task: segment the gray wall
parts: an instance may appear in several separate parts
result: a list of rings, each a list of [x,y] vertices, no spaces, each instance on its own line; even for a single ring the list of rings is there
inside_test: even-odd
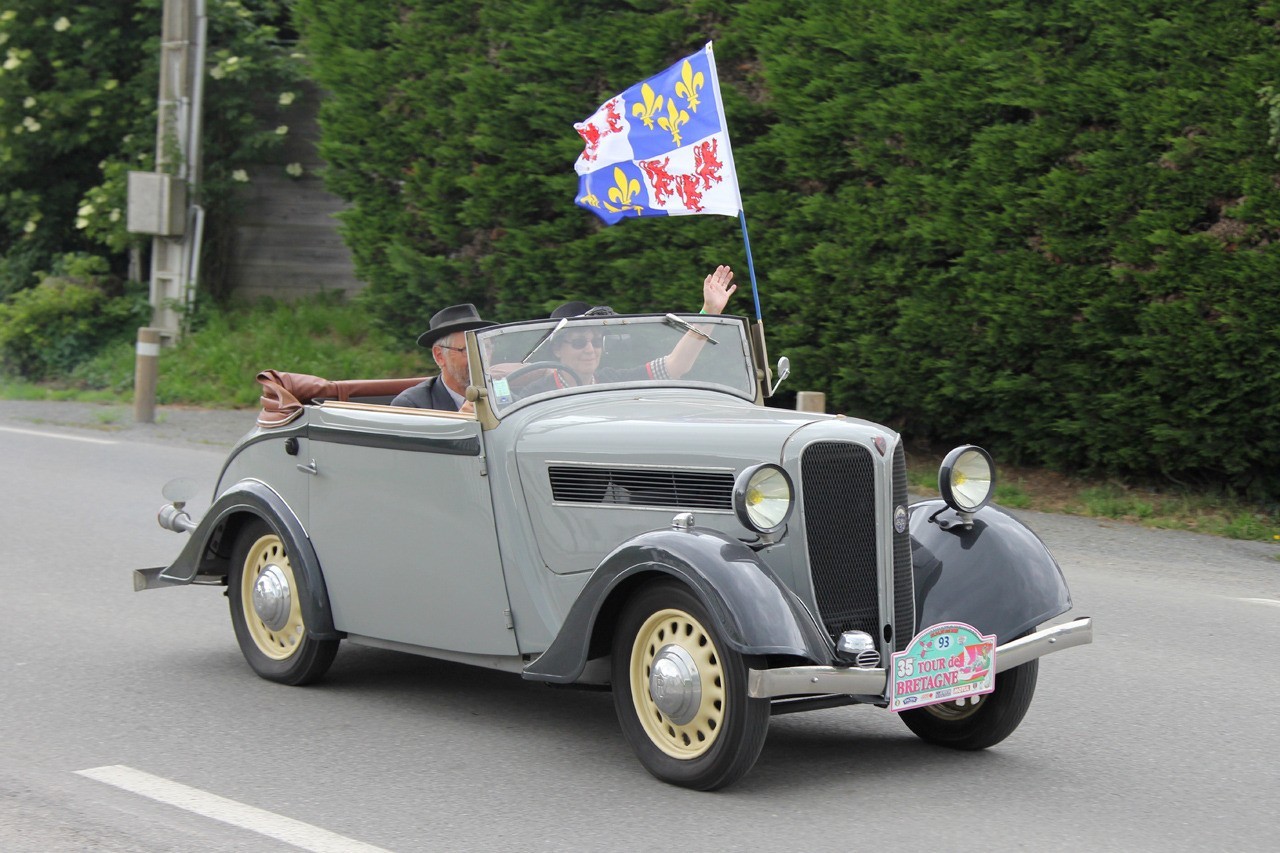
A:
[[[343,201],[325,190],[318,171],[323,167],[314,147],[320,132],[314,118],[317,99],[314,91],[304,93],[289,111],[289,129],[279,161],[248,169],[250,180],[242,189],[242,205],[236,217],[227,273],[229,287],[237,296],[250,298],[267,295],[284,300],[335,289],[353,294],[365,285],[355,279],[351,256],[339,234],[336,213],[345,207]],[[290,177],[285,170],[286,164],[299,161],[306,170],[301,178]]]

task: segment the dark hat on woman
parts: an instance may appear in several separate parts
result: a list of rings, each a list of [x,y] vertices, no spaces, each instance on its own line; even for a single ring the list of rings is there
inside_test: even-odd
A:
[[[563,304],[556,308],[549,316],[549,318],[558,320],[563,318],[579,316],[586,313],[592,306],[588,303],[583,301],[571,301]]]
[[[439,339],[456,332],[463,332],[492,326],[497,324],[481,319],[474,304],[466,303],[458,305],[450,306],[437,312],[430,320],[428,330],[418,337],[417,342],[420,346],[431,347]]]

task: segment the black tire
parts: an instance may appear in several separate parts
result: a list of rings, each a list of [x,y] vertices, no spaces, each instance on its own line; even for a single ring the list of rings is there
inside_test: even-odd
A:
[[[747,671],[756,662],[728,648],[699,600],[689,589],[675,582],[661,582],[642,589],[623,609],[614,635],[612,665],[613,698],[622,731],[645,769],[661,781],[698,790],[714,790],[731,784],[749,771],[761,753],[770,720],[770,700],[747,697]],[[691,690],[675,690],[662,699],[677,693],[697,706],[666,713],[659,708],[650,688],[651,665],[665,648],[663,664],[670,667],[672,655],[687,655],[691,666],[689,684],[698,683],[696,700]]]
[[[244,656],[253,670],[264,679],[291,685],[302,685],[316,681],[327,672],[336,654],[339,639],[316,640],[307,629],[299,604],[305,591],[305,577],[300,573],[295,573],[281,537],[267,522],[256,518],[241,530],[233,550],[228,579],[228,595],[231,617],[237,640]],[[254,586],[262,572],[274,566],[273,575],[287,590],[287,609],[283,607],[276,627],[269,626],[255,609],[253,601]]]
[[[960,706],[950,702],[902,712],[899,716],[916,735],[930,743],[958,750],[982,750],[1001,742],[1017,728],[1029,708],[1037,681],[1039,660],[1037,659],[997,675],[995,691],[978,697],[977,703]]]

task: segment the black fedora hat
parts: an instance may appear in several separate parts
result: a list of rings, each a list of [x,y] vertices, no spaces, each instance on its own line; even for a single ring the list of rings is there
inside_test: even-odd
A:
[[[458,305],[450,306],[439,311],[430,320],[428,330],[418,337],[417,342],[421,346],[430,347],[439,339],[455,332],[461,332],[488,327],[497,324],[481,319],[474,304],[466,303]]]

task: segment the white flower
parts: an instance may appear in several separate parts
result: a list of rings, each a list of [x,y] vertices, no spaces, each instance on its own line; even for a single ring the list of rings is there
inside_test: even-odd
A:
[[[233,171],[231,178],[235,181],[240,182],[249,182],[249,177],[245,169],[237,169]]]
[[[30,109],[35,106],[36,102],[34,97],[29,96],[24,99],[23,106],[26,109]]]
[[[112,222],[118,222],[120,219],[122,214],[119,208],[114,208],[110,211],[108,219]]]
[[[286,135],[289,129],[287,125],[279,125],[275,130],[276,135]]]
[[[68,29],[71,25],[67,17],[63,16],[58,19],[53,25],[53,28],[58,32],[62,32]]]
[[[22,61],[13,49],[8,50],[7,60],[3,64],[3,68],[6,70],[13,70],[19,67]]]
[[[215,79],[223,79],[226,73],[222,65],[218,64],[211,68],[209,72],[210,76]]]
[[[38,228],[37,222],[33,220],[28,220],[25,224],[23,229],[25,233],[29,234],[34,232]]]
[[[83,217],[78,217],[75,223],[75,227],[80,230],[84,230],[89,224],[87,219]]]
[[[295,52],[290,54],[290,58],[298,60],[306,59],[306,54],[299,52]]]
[[[41,124],[34,118],[30,116],[26,116],[23,121],[23,126],[30,132],[38,132],[41,128]]]
[[[7,10],[0,14],[0,22],[7,22],[14,19],[16,16],[16,12],[12,10]]]
[[[292,162],[287,165],[285,170],[287,174],[293,177],[299,177],[304,173],[304,169],[301,163],[297,162]]]
[[[116,89],[120,82],[116,79],[109,79],[104,83],[103,88],[108,91]]]
[[[284,92],[279,95],[278,103],[282,106],[288,106],[294,102],[296,95],[292,92]]]
[[[240,62],[240,57],[235,56],[231,56],[225,61],[225,65],[229,67],[236,65]]]
[[[90,204],[85,204],[80,207],[77,212],[77,217],[86,217],[94,213],[95,208]]]

